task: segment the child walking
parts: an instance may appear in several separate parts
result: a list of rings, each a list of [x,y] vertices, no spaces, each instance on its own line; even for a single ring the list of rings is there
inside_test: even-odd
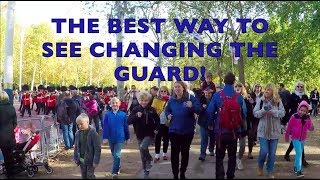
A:
[[[126,144],[129,139],[129,132],[127,120],[127,114],[120,110],[119,111],[120,101],[117,97],[114,97],[110,100],[111,104],[112,110],[107,112],[104,119],[103,134],[103,142],[106,143],[108,139],[113,159],[112,178],[115,179],[118,177],[120,171],[121,163],[121,150],[124,142]]]
[[[75,137],[74,160],[77,165],[80,166],[81,174],[82,179],[93,179],[95,178],[94,171],[95,169],[98,165],[100,161],[101,151],[101,141],[100,137],[96,131],[95,128],[89,125],[89,118],[84,112],[77,117],[76,122],[79,129],[76,133]]]
[[[166,86],[162,86],[158,92],[156,97],[154,98],[152,103],[152,107],[154,107],[160,118],[160,126],[159,133],[157,133],[155,140],[155,156],[154,161],[155,163],[159,161],[160,159],[161,140],[162,142],[163,140],[163,155],[162,153],[163,160],[168,160],[167,153],[169,142],[169,130],[168,126],[169,126],[167,119],[165,115],[165,108],[169,99],[169,90]]]
[[[291,135],[292,142],[296,153],[294,166],[294,170],[298,178],[303,177],[305,176],[302,172],[302,153],[307,135],[307,131],[313,131],[314,127],[309,115],[308,116],[308,111],[309,105],[306,101],[302,101],[299,105],[296,113],[292,115],[289,121],[285,135],[285,138],[286,142],[289,142],[289,136]]]
[[[158,133],[160,124],[160,120],[159,116],[154,108],[150,106],[148,106],[149,102],[151,99],[151,95],[148,91],[143,91],[138,94],[138,99],[139,105],[135,107],[134,107],[129,116],[128,119],[129,124],[133,124],[134,129],[138,142],[141,157],[143,169],[144,169],[144,177],[145,179],[149,178],[149,172],[152,166],[152,162],[153,160],[152,156],[151,156],[148,148],[152,143],[156,134]]]

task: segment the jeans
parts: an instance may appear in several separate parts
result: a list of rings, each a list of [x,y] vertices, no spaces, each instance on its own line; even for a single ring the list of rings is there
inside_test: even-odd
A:
[[[69,149],[73,146],[74,141],[73,128],[73,123],[69,123],[71,124],[62,124],[62,128],[64,141],[65,145],[66,148]]]
[[[181,162],[180,173],[183,174],[186,172],[188,165],[189,160],[189,156],[190,146],[194,136],[194,134],[188,134],[184,135],[173,133],[169,133],[170,140],[171,144],[171,159],[172,171],[174,176],[178,176],[179,172],[179,161],[180,151],[181,153]]]
[[[235,139],[232,133],[228,134],[220,134],[222,135],[217,134],[216,137],[217,146],[216,151],[216,179],[224,179],[225,173],[223,162],[225,155],[227,149],[228,155],[228,167],[227,172],[226,174],[228,179],[233,179],[234,177],[235,170],[236,166],[236,162],[237,144],[237,136]]]
[[[149,149],[148,149],[151,144],[152,144],[153,138],[149,136],[144,137],[141,141],[141,139],[138,139],[138,142],[140,153],[141,158],[142,162],[143,169],[146,170],[146,167],[151,165],[152,157],[150,154]]]
[[[238,158],[241,159],[242,159],[243,156],[245,151],[246,140],[246,136],[244,137],[239,137],[239,147]]]
[[[215,143],[215,139],[214,134],[212,130],[208,130],[207,128],[200,127],[201,144],[200,151],[200,156],[204,158],[205,158],[206,154],[206,152],[208,145],[208,141],[210,138],[209,145],[209,152],[213,152],[214,150]]]
[[[161,140],[163,140],[163,153],[167,153],[167,151],[169,143],[169,138],[168,127],[163,124],[160,124],[160,128],[159,132],[156,136],[155,143],[155,153],[158,154],[160,153],[161,145]]]
[[[118,174],[121,164],[121,151],[123,143],[113,143],[109,142],[110,149],[113,157],[113,163],[112,174]]]
[[[285,155],[288,156],[289,156],[294,147],[293,144],[293,142],[291,141],[289,146],[287,150]],[[303,147],[302,154],[302,160],[305,160],[305,156],[304,149]]]
[[[80,167],[81,173],[81,178],[84,179],[95,179],[94,170],[96,169],[92,166],[82,165],[81,163]]]
[[[101,123],[101,129],[103,129],[103,125],[104,121],[103,123],[104,120],[103,115],[103,111],[102,111],[100,112],[99,112],[98,116],[99,120]]]
[[[316,103],[312,103],[312,114],[313,116],[317,116],[318,115],[317,106],[318,102]]]
[[[292,140],[293,145],[296,153],[295,160],[295,167],[297,172],[300,171],[301,171],[302,159],[302,150],[303,152],[305,142],[303,141],[296,140]]]
[[[273,139],[269,140],[260,137],[259,139],[260,145],[260,149],[258,161],[258,165],[260,169],[263,169],[264,164],[267,154],[268,156],[268,158],[266,166],[267,166],[267,171],[268,173],[272,173],[273,172],[274,164],[276,157],[276,153],[278,141],[278,139]]]

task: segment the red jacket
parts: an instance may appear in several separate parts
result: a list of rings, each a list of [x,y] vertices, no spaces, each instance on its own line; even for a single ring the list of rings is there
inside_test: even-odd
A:
[[[45,91],[41,91],[43,92],[40,92],[38,97],[39,101],[37,102],[41,103],[45,103],[46,101],[46,95]]]
[[[47,99],[47,106],[50,107],[54,107],[56,103],[56,95],[55,94],[51,94]]]
[[[126,101],[121,101],[121,103],[119,107],[119,109],[123,111],[124,112],[128,111],[127,110],[128,102]]]
[[[30,105],[31,100],[30,96],[31,97],[30,93],[25,93],[25,95],[24,93],[22,97],[23,105]]]

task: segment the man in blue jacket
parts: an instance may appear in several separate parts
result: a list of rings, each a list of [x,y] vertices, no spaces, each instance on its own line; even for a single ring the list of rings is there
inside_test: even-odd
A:
[[[241,132],[241,127],[233,132],[227,129],[220,128],[220,121],[219,112],[215,117],[214,114],[218,112],[223,102],[223,98],[220,96],[219,92],[216,92],[210,102],[206,112],[208,113],[210,124],[215,127],[214,131],[216,135],[217,148],[216,149],[216,179],[224,179],[225,173],[223,162],[226,149],[228,152],[228,167],[226,175],[228,179],[233,179],[236,165],[237,140]],[[229,72],[225,76],[224,81],[225,85],[222,91],[227,97],[232,97],[236,93],[234,89],[235,75]],[[244,121],[246,114],[246,109],[243,97],[239,94],[237,97],[237,100],[240,105],[242,112],[242,118]],[[234,138],[234,132],[237,135]]]

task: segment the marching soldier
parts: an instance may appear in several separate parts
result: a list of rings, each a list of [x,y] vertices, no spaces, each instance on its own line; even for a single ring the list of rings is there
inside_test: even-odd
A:
[[[23,104],[22,111],[20,116],[23,117],[24,117],[24,113],[26,109],[27,110],[30,118],[31,116],[31,112],[30,108],[31,100],[31,94],[27,91],[26,90],[23,94],[22,99]]]
[[[55,108],[57,96],[56,96],[55,92],[50,92],[50,93],[47,99],[47,109],[46,114],[47,116],[50,112],[51,110],[54,116],[55,114]]]

